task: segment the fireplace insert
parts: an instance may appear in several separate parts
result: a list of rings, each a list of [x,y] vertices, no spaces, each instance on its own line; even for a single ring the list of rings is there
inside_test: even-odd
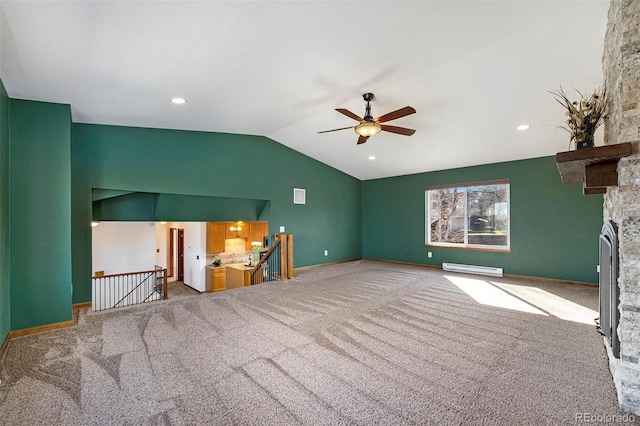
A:
[[[618,257],[618,250],[617,227],[615,223],[609,220],[604,223],[600,236],[599,251],[599,317],[596,321],[598,331],[604,336],[609,343],[613,354],[616,358],[620,358],[620,343],[617,330],[620,316],[619,311]]]

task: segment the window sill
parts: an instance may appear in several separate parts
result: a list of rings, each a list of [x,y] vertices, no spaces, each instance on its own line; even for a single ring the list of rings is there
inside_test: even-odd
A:
[[[512,249],[508,248],[493,248],[481,247],[463,246],[459,246],[439,244],[425,244],[425,247],[434,248],[441,248],[452,249],[465,250],[478,251],[493,252],[510,253]]]

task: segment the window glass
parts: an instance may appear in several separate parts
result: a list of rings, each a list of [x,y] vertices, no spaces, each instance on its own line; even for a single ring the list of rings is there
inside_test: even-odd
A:
[[[427,227],[426,244],[478,248],[509,249],[509,181],[499,181],[497,182],[471,184],[464,186],[459,186],[427,188],[426,192],[427,208],[426,216],[427,220]]]
[[[431,237],[432,241],[441,243],[460,244],[464,244],[464,231],[465,227],[464,210],[464,193],[463,188],[444,188],[431,191],[430,204],[430,216]]]

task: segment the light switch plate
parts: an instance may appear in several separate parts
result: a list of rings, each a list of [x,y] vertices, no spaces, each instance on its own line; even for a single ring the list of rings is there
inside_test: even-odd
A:
[[[280,226],[279,230],[280,228],[280,231],[278,232],[283,233],[285,232],[285,226]]]

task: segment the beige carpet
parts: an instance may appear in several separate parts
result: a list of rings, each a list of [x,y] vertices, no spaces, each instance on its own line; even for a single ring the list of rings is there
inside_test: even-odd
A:
[[[504,425],[579,424],[586,413],[604,420],[620,417],[602,340],[592,325],[571,320],[572,308],[582,316],[597,308],[597,289],[592,287],[464,276],[423,268],[368,261],[359,261],[304,270],[294,280],[147,304],[98,313],[82,312],[75,327],[12,340],[1,363],[0,416],[1,425],[196,425],[371,424]]]
[[[189,297],[200,294],[198,291],[186,285],[180,281],[174,281],[168,283],[168,297],[175,300],[180,298]]]

